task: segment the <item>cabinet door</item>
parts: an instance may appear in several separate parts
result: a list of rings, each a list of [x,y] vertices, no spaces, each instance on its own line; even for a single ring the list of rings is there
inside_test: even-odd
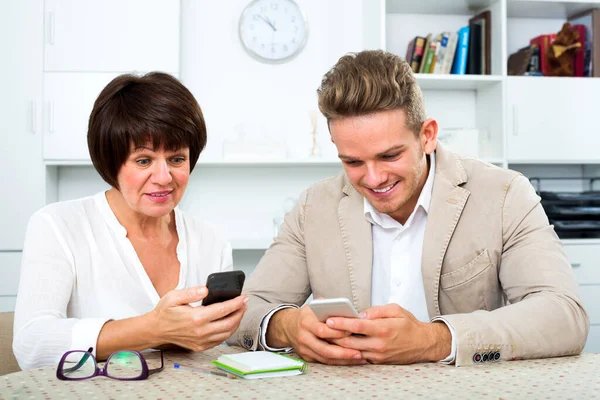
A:
[[[600,129],[597,124],[598,112],[598,104],[600,100],[600,79],[573,78],[509,77],[507,86],[508,122],[507,153],[509,162],[547,162],[570,163],[595,162],[600,161]]]
[[[38,0],[3,1],[0,16],[0,52],[3,62],[0,63],[0,161],[0,180],[2,188],[0,199],[0,250],[18,250],[22,248],[27,223],[32,213],[44,205],[45,193],[44,177],[45,173],[42,157],[42,143],[41,134],[43,55],[43,0]]]
[[[96,99],[104,87],[119,74],[115,73],[78,74],[72,73],[46,73],[44,79],[44,99],[45,111],[44,134],[44,159],[49,160],[90,160],[87,144],[87,130],[89,117]]]
[[[148,71],[157,70],[174,73],[179,71],[179,42],[180,0],[46,0],[46,26],[45,71],[74,71],[97,72],[126,71]]]

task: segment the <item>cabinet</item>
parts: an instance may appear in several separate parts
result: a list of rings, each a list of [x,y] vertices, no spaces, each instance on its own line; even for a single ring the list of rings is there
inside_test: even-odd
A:
[[[22,248],[27,222],[34,211],[43,206],[45,201],[44,184],[45,171],[42,156],[42,92],[43,58],[43,0],[4,1],[0,18],[0,50],[3,61],[0,65],[0,172],[2,191],[0,198],[0,251],[18,250]]]
[[[87,142],[87,131],[88,121],[94,102],[101,91],[113,78],[123,73],[143,73],[151,71],[162,71],[178,76],[179,70],[180,0],[133,0],[124,2],[116,0],[99,1],[89,0],[45,0],[46,37],[44,51],[44,158],[47,162],[55,164],[62,161],[89,161]]]
[[[179,30],[180,4],[179,0],[102,0],[45,0],[46,20],[46,43],[44,53],[45,71],[62,72],[96,72],[145,71],[158,70],[171,73],[179,72]]]
[[[600,352],[600,259],[598,256],[600,253],[600,240],[566,240],[564,248],[568,258],[572,265],[577,281],[580,286],[580,294],[583,302],[588,312],[590,320],[590,331],[585,351],[596,352]]]
[[[508,163],[517,163],[573,163],[600,162],[600,130],[597,126],[597,101],[594,101],[600,92],[600,79],[588,78],[519,77],[518,77],[507,77],[508,128],[507,141]]]
[[[21,252],[15,252],[6,252],[0,253],[0,275],[3,277],[0,280],[0,312],[9,311],[13,311],[18,287],[20,270]]]
[[[87,144],[87,131],[89,117],[96,99],[103,88],[114,78],[120,74],[114,73],[50,73],[44,75],[44,103],[45,107],[44,130],[44,159],[49,160],[90,160]]]

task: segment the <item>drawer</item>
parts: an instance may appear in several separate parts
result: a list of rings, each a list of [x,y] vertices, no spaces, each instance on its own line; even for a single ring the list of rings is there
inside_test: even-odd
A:
[[[578,283],[581,284],[600,284],[600,244],[565,244],[564,247],[565,252],[572,266]]]
[[[600,325],[600,285],[583,285],[579,287],[581,299],[589,315],[591,325],[592,324],[596,324]]]
[[[20,274],[21,252],[0,252],[0,296],[13,296],[17,294],[19,278]]]
[[[589,332],[587,341],[583,351],[585,352],[600,353],[600,324],[591,326]]]

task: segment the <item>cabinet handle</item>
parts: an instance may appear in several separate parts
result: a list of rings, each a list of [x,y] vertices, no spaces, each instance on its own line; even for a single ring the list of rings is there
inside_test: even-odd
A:
[[[49,36],[49,43],[50,45],[54,45],[55,39],[55,19],[54,12],[49,12],[48,22]]]
[[[577,268],[581,267],[581,263],[571,263],[572,268]]]
[[[513,136],[518,136],[518,112],[517,105],[513,104],[512,108],[513,114]]]
[[[51,101],[49,103],[49,133],[53,133],[54,131],[54,103],[55,102]]]

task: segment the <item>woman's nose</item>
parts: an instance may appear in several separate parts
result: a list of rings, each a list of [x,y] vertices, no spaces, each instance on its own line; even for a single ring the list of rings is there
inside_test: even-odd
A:
[[[170,169],[166,161],[162,161],[155,163],[155,168],[152,175],[153,182],[160,185],[166,185],[172,181],[172,177],[170,173]]]

